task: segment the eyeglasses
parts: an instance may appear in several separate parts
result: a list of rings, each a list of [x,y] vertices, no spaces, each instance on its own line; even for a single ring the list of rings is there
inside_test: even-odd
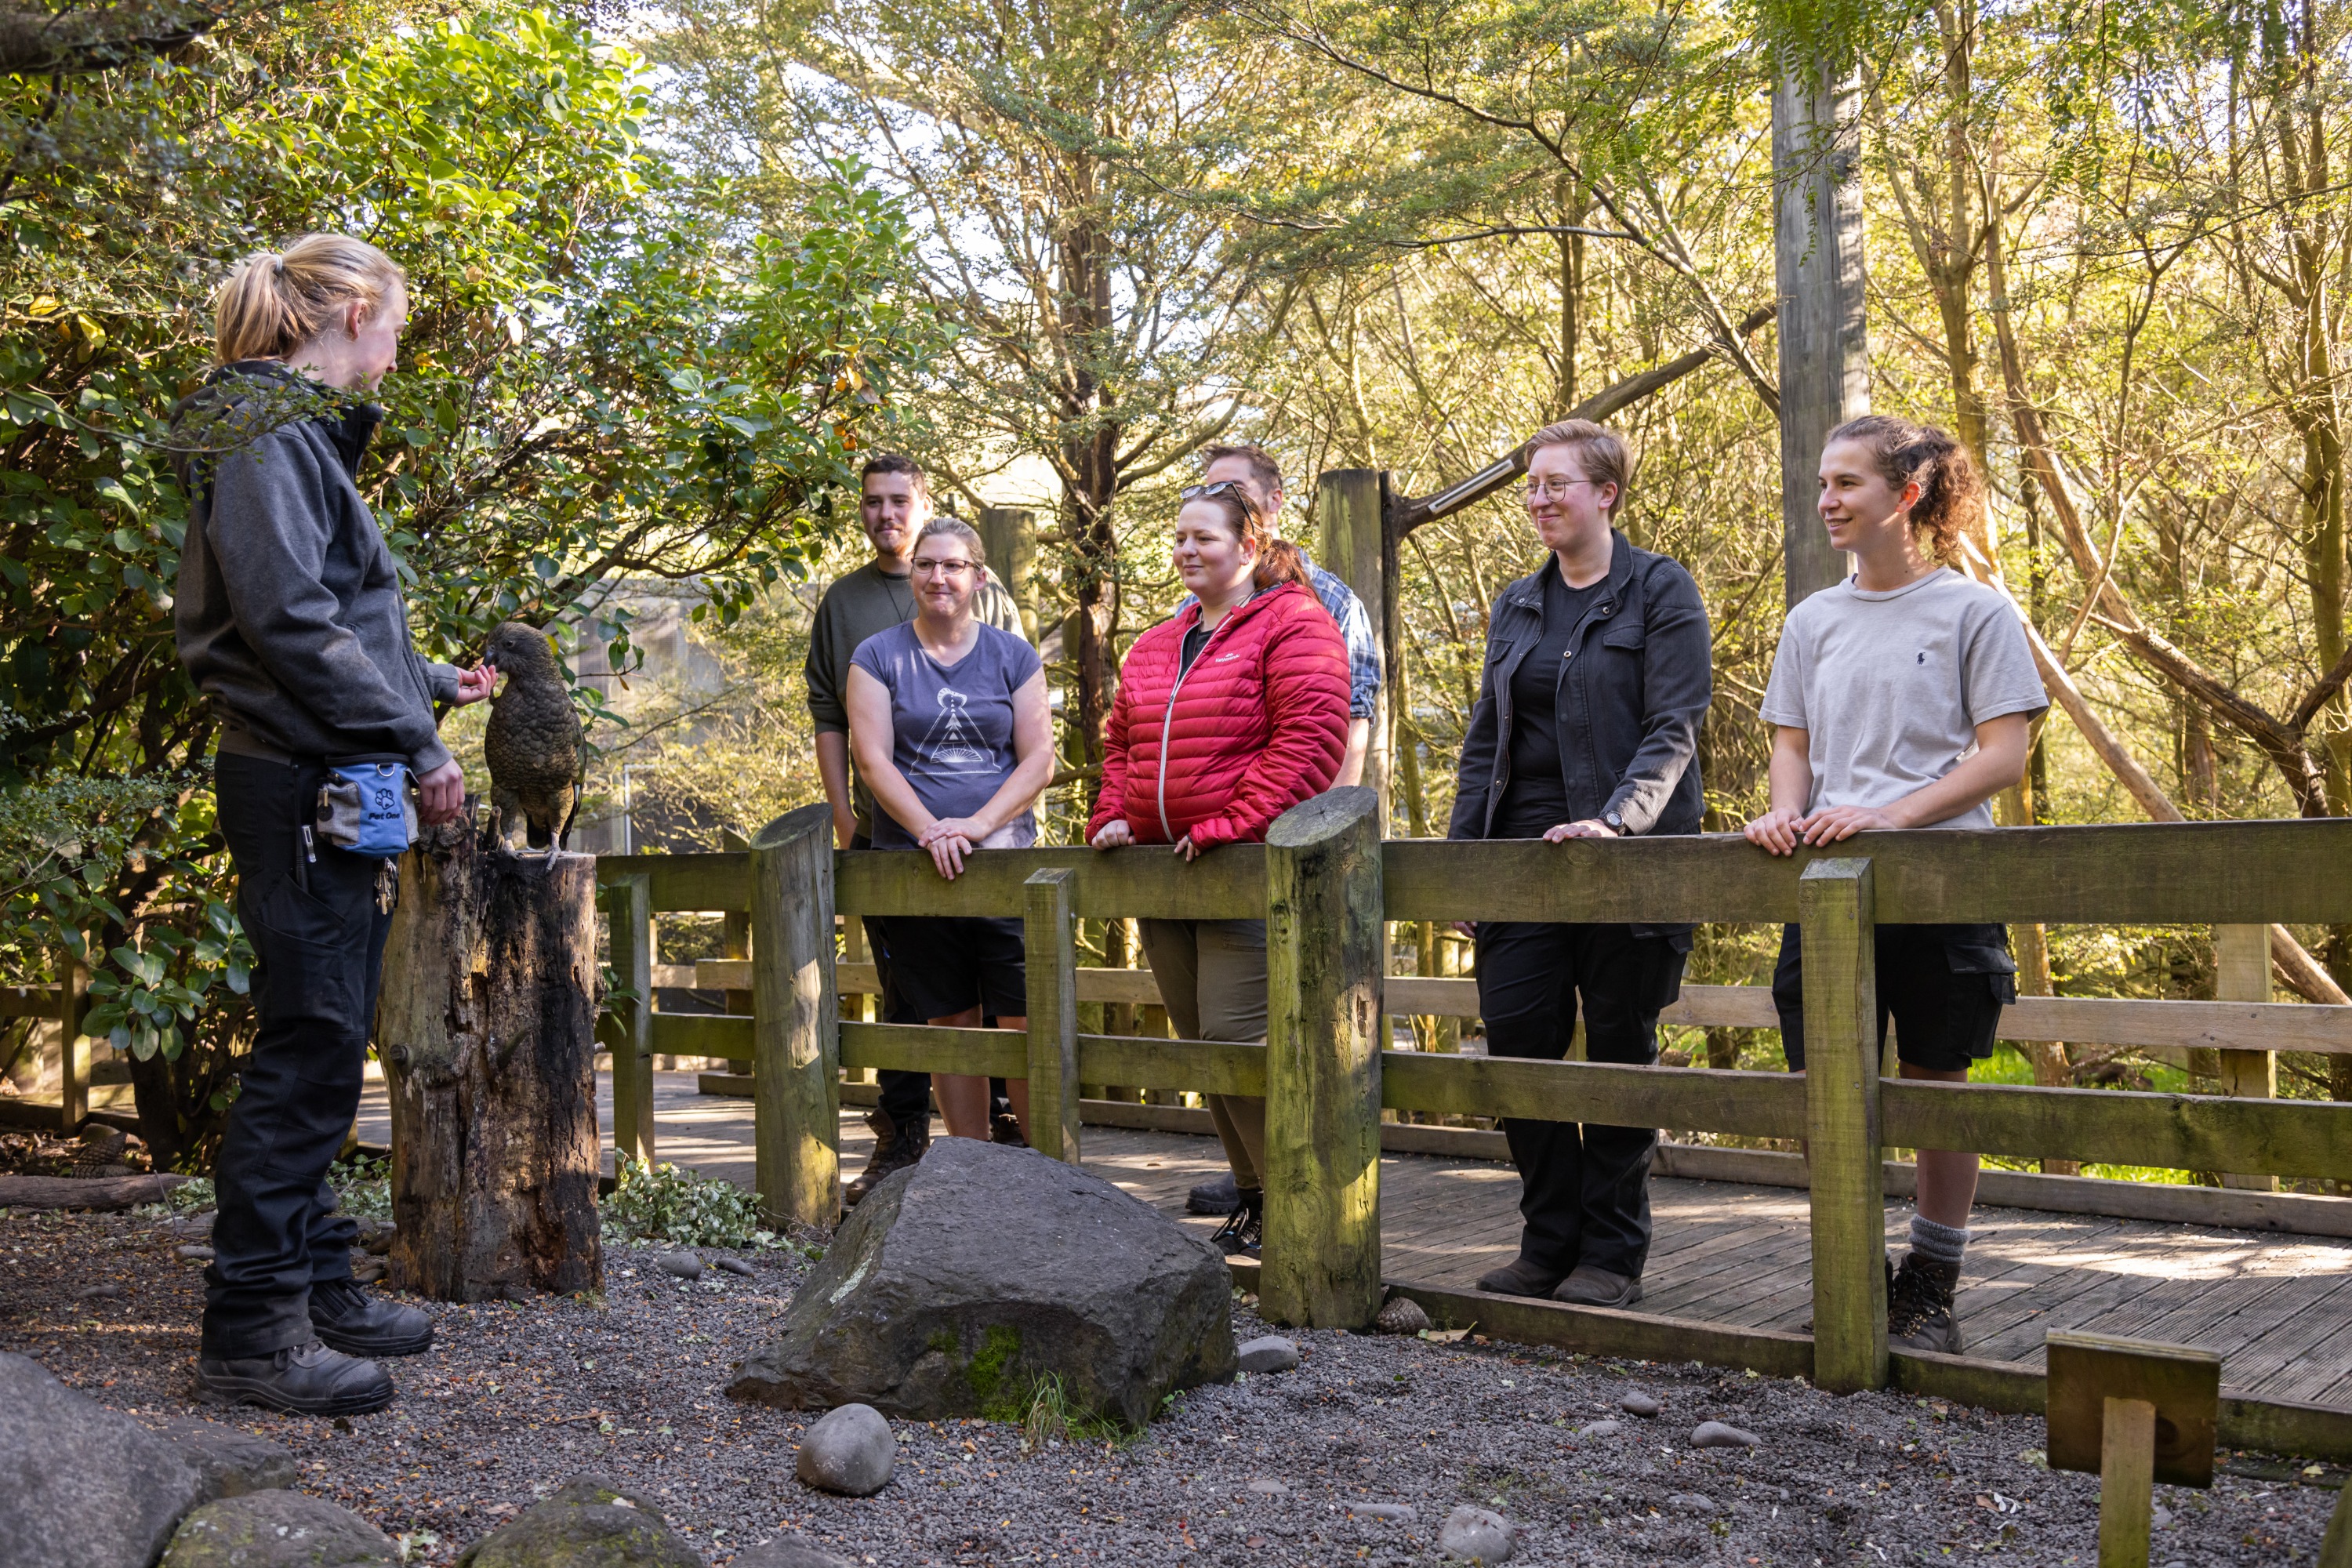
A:
[[[961,576],[974,570],[976,564],[967,560],[937,560],[927,558],[918,558],[911,563],[911,571],[927,575]]]
[[[1540,499],[1563,500],[1575,486],[1596,483],[1589,479],[1570,479],[1528,483],[1520,492],[1528,501],[1532,502]]]
[[[1180,501],[1188,501],[1197,499],[1212,498],[1231,492],[1249,499],[1244,482],[1237,480],[1226,480],[1187,486],[1180,489]]]

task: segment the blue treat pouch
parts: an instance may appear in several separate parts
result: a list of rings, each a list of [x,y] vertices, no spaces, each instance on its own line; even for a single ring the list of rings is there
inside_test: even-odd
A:
[[[397,858],[411,846],[418,824],[408,787],[410,773],[404,759],[387,755],[328,760],[329,773],[317,796],[316,830],[319,837],[349,853],[385,859]]]

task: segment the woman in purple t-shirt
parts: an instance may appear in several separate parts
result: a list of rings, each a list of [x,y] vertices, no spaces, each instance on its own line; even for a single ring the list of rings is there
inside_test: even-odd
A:
[[[1033,805],[1051,777],[1054,747],[1041,658],[1023,638],[976,619],[971,603],[984,570],[982,540],[968,524],[942,516],[924,526],[911,554],[915,617],[864,641],[854,653],[845,695],[855,764],[880,807],[873,828],[875,848],[926,850],[942,877],[951,880],[976,849],[1029,847],[1036,837]],[[897,917],[886,921],[883,934],[897,989],[906,1004],[934,1026],[975,1027],[988,1016],[1008,1030],[1027,1027],[1023,922],[1019,918]],[[938,1074],[932,1081],[950,1137],[990,1137],[988,1078],[982,1074]],[[1026,1136],[1028,1123],[1027,1084],[1008,1079],[1006,1089]]]

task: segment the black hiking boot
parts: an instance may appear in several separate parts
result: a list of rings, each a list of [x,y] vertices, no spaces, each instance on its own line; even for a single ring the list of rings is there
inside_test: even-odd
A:
[[[314,1284],[310,1292],[309,1314],[320,1339],[333,1350],[350,1356],[370,1358],[417,1354],[431,1347],[433,1321],[422,1310],[383,1300],[349,1279]]]
[[[1963,1340],[1955,1317],[1954,1303],[1960,1266],[1926,1258],[1915,1251],[1908,1253],[1889,1283],[1888,1341],[1890,1346],[1954,1355],[1963,1354]]]
[[[1262,1191],[1258,1189],[1240,1190],[1236,1205],[1219,1229],[1211,1236],[1211,1240],[1226,1257],[1242,1256],[1259,1258],[1262,1252],[1263,1208]]]
[[[1237,1181],[1229,1170],[1210,1181],[1194,1185],[1188,1192],[1186,1212],[1192,1215],[1221,1216],[1230,1215],[1240,1203]]]
[[[348,1356],[315,1340],[305,1345],[285,1349],[268,1356],[234,1359],[199,1358],[195,1393],[199,1401],[211,1404],[251,1404],[283,1412],[316,1415],[347,1415],[381,1410],[392,1402],[394,1391],[391,1376],[374,1362]]]
[[[929,1143],[929,1118],[927,1110],[919,1129],[900,1129],[887,1112],[877,1106],[865,1119],[877,1141],[866,1168],[848,1184],[844,1194],[844,1205],[854,1207],[875,1186],[890,1174],[919,1163]]]

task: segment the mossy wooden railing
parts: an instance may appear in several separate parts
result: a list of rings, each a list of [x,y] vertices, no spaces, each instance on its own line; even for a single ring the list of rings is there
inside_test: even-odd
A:
[[[1888,1352],[1884,1326],[1882,1144],[2291,1176],[2352,1177],[2352,1105],[2107,1090],[1908,1082],[1879,1077],[1871,928],[1881,922],[1972,921],[2160,924],[2352,921],[2352,820],[1864,834],[1825,852],[1773,858],[1731,836],[1564,843],[1378,841],[1370,792],[1339,789],[1294,809],[1260,846],[1227,847],[1188,865],[1159,848],[982,852],[950,883],[915,854],[834,853],[824,807],[788,813],[763,830],[747,854],[609,858],[599,870],[634,924],[615,921],[612,963],[625,984],[651,973],[645,914],[660,910],[751,910],[754,1017],[663,1017],[641,1001],[615,1010],[616,1124],[641,1126],[654,1049],[751,1061],[755,1086],[758,1192],[776,1216],[828,1224],[838,1215],[838,1084],[841,1067],[948,1070],[1031,1079],[1041,1145],[1076,1157],[1076,1082],[1263,1095],[1268,1100],[1266,1247],[1258,1283],[1263,1309],[1278,1321],[1356,1328],[1381,1304],[1377,1161],[1381,1109],[1640,1125],[1808,1141],[1815,1328],[1809,1337],[1478,1297],[1475,1307],[1490,1332],[1561,1337],[1599,1352],[1741,1363],[1843,1391],[1895,1384],[2000,1408],[2039,1408],[2040,1374],[2003,1363]],[[1805,1076],[1377,1051],[1382,921],[1786,921],[1804,927],[1809,1071]],[[1272,1004],[1265,1046],[1080,1035],[1075,1025],[1072,922],[1114,916],[1267,920]],[[1026,921],[1032,1016],[1028,1034],[842,1022],[834,989],[835,914],[1019,916]],[[2352,1412],[2225,1400],[2225,1441],[2286,1451],[2352,1454]],[[1414,1289],[1426,1303],[1460,1315],[1459,1293]]]

